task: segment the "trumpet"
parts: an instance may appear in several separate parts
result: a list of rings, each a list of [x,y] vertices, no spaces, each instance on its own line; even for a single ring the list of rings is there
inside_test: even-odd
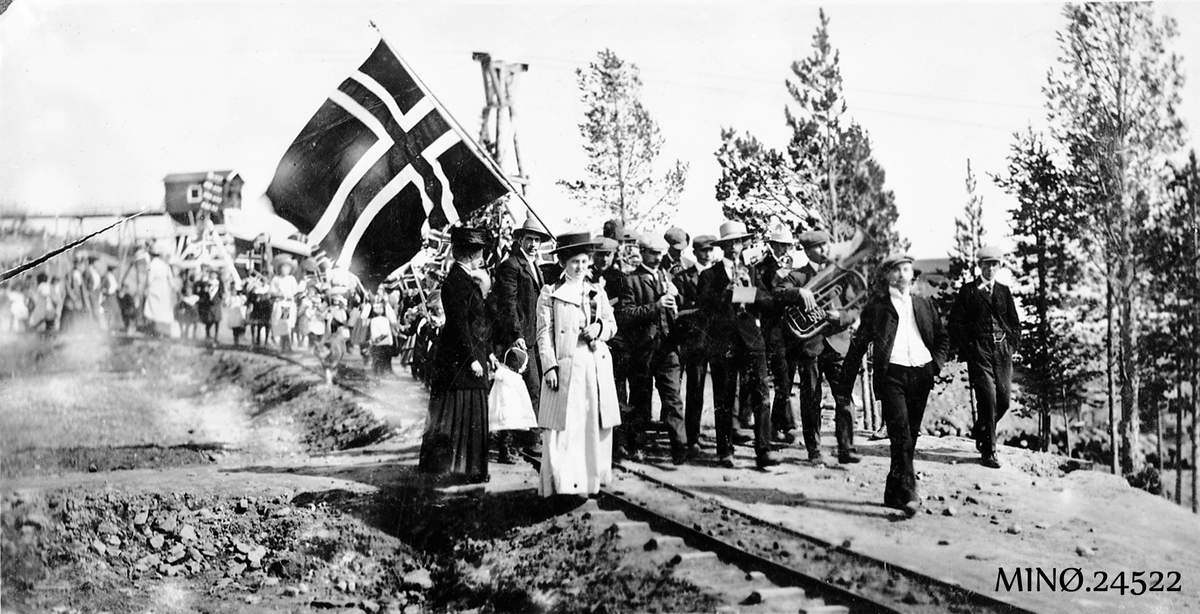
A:
[[[827,317],[832,310],[847,310],[856,308],[865,301],[868,295],[868,282],[863,275],[851,269],[854,265],[870,255],[875,249],[874,241],[860,229],[856,233],[851,243],[850,254],[832,263],[807,282],[804,287],[814,294],[814,306],[810,308],[794,305],[784,308],[782,316],[785,329],[793,339],[803,343],[825,333],[836,321]]]

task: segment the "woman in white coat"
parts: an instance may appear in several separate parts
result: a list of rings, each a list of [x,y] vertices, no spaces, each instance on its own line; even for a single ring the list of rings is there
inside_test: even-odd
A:
[[[543,449],[539,490],[540,496],[593,494],[612,480],[612,432],[620,422],[611,354],[606,343],[617,331],[611,305],[602,287],[586,281],[594,245],[590,233],[571,233],[558,236],[555,252],[564,269],[559,282],[542,288],[537,305],[537,345],[543,371],[538,423],[543,430]]]

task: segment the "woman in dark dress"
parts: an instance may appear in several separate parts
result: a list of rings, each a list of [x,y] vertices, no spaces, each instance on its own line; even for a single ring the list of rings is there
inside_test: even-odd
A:
[[[446,319],[438,338],[437,349],[429,372],[431,393],[429,415],[420,451],[419,468],[425,473],[455,477],[471,484],[488,480],[488,370],[494,359],[490,353],[489,332],[482,292],[470,274],[481,262],[483,249],[487,243],[484,230],[459,227],[450,231],[454,262],[440,290]]]

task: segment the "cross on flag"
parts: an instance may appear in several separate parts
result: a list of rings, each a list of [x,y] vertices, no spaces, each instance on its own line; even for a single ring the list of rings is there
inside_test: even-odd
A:
[[[285,153],[266,192],[276,212],[308,236],[309,243],[336,255],[335,265],[353,270],[368,286],[374,286],[410,259],[421,248],[423,236],[431,229],[445,227],[478,208],[485,206],[510,191],[491,165],[465,142],[433,99],[382,39],[367,60],[328,97]]]

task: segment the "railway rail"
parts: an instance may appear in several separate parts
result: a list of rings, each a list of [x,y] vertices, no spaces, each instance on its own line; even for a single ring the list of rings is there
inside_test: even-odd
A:
[[[619,461],[614,466],[648,488],[603,488],[596,499],[574,511],[602,529],[615,532],[622,546],[655,564],[670,568],[672,573],[726,599],[728,612],[807,612],[817,614],[850,613],[854,614],[944,612],[1017,614],[1031,612],[1023,608],[896,564],[866,555],[808,534],[729,507],[715,499],[651,476]],[[279,359],[323,377],[324,373],[297,359],[262,347],[205,343],[191,343],[200,349],[247,353]],[[381,402],[376,396],[341,380],[333,384],[358,396]],[[535,468],[541,464],[539,458],[523,455]],[[128,342],[148,338],[125,335]]]

